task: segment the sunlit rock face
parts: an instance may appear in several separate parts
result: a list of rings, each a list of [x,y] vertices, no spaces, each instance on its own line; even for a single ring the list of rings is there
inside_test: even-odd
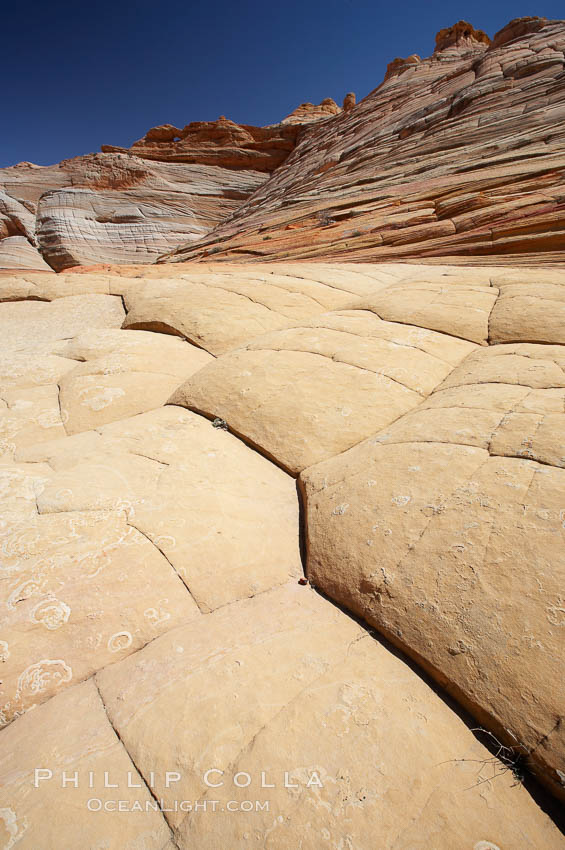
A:
[[[438,33],[434,54],[425,60],[416,55],[390,62],[383,83],[354,107],[310,129],[282,167],[241,206],[238,212],[197,245],[188,244],[164,258],[170,260],[197,258],[230,259],[341,258],[384,261],[424,258],[471,262],[482,256],[492,263],[561,263],[565,240],[565,70],[565,22],[523,17],[508,24],[492,40],[463,21]]]
[[[125,750],[107,769],[118,771],[131,762],[143,777],[180,769],[184,796],[196,795],[206,769],[294,772],[302,792],[295,798],[283,785],[272,797],[285,824],[274,847],[293,846],[295,834],[324,829],[339,839],[350,829],[362,847],[380,823],[382,846],[394,846],[409,813],[429,797],[430,762],[441,764],[423,826],[445,849],[462,844],[462,833],[498,846],[563,847],[550,820],[514,781],[527,769],[554,794],[562,797],[565,754],[559,721],[565,567],[562,495],[565,487],[565,287],[561,269],[411,264],[272,263],[105,266],[77,273],[11,272],[0,277],[0,492],[4,619],[1,715],[10,749],[22,753],[23,740],[46,741],[45,765],[53,752],[73,753],[78,770],[90,763],[83,725],[62,730],[57,717],[83,709],[93,737],[117,732]],[[198,824],[174,811],[154,824],[171,830],[179,847],[245,846],[237,821],[219,817],[207,839]],[[37,806],[19,772],[7,769],[8,792],[31,829],[41,829],[40,811],[69,789],[47,784]],[[112,844],[113,817],[91,819],[86,811],[81,826]],[[352,821],[339,802],[352,781],[362,790]],[[457,714],[457,704],[485,729],[480,744]],[[497,762],[484,748],[491,734],[508,748]],[[418,665],[412,668],[374,637],[385,636]],[[312,769],[323,773],[324,791],[304,784]],[[417,668],[437,680],[437,693],[420,679]],[[408,782],[416,799],[408,804],[398,785]],[[273,825],[266,813],[256,827],[265,836]],[[167,800],[173,792],[156,778]],[[74,822],[65,826],[72,847]],[[133,835],[144,825],[131,819]]]
[[[351,92],[342,103],[305,104],[263,134],[222,119],[207,125],[153,127],[131,150],[104,151],[44,169],[26,163],[4,171],[0,203],[0,717],[0,847],[51,850],[86,847],[108,850],[295,850],[459,850],[565,850],[561,814],[565,791],[563,700],[565,605],[565,274],[555,245],[559,235],[560,108],[562,24],[529,17],[511,22],[492,40],[463,21],[439,33],[434,57],[391,61],[383,85],[357,105]],[[265,181],[193,262],[147,263],[166,239],[188,238],[255,187]],[[294,133],[299,145],[269,179],[269,171]],[[346,216],[375,226],[353,237]],[[313,253],[315,260],[277,259],[277,254]]]
[[[0,268],[53,269],[60,271],[74,266],[98,263],[148,263],[187,240],[198,241],[238,208],[290,154],[304,128],[341,111],[330,98],[318,106],[305,103],[280,124],[262,128],[237,124],[222,116],[216,121],[191,123],[181,130],[169,124],[153,128],[129,149],[103,144],[101,153],[77,157],[47,168],[25,163],[0,170]]]

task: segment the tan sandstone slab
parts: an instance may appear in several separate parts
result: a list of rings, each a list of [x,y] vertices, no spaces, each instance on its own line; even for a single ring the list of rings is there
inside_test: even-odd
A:
[[[97,432],[82,433],[18,453],[19,462],[48,462],[56,470],[38,498],[40,512],[102,510],[125,511],[129,523],[150,539],[172,564],[204,612],[242,597],[251,596],[302,574],[299,546],[298,505],[295,481],[229,433],[213,427],[209,420],[178,407],[169,406],[104,426]]]
[[[430,281],[407,279],[391,285],[366,298],[362,298],[353,306],[357,309],[370,310],[387,321],[400,322],[442,332],[483,345],[487,343],[489,331],[489,316],[497,298],[498,290],[490,286],[486,274],[483,278],[484,283],[468,284],[465,280],[442,278],[438,275],[433,279],[430,274]]]
[[[2,732],[3,745],[0,760],[0,838],[5,848],[54,848],[103,847],[109,850],[128,850],[143,847],[147,850],[170,850],[170,831],[161,813],[154,810],[151,794],[109,722],[95,684],[90,680],[59,695],[15,722]],[[126,801],[129,809],[118,810],[116,788],[104,787],[104,773],[109,783],[116,784],[115,778],[120,779],[119,798]],[[128,774],[133,787],[127,788]],[[93,778],[89,788],[89,773]],[[36,775],[36,769],[45,771]],[[134,809],[137,800],[140,808]],[[101,810],[95,811],[100,802]]]
[[[202,618],[198,625],[175,629],[131,658],[96,675],[111,720],[142,774],[154,770],[156,795],[163,798],[179,849],[257,846],[277,850],[300,846],[312,850],[325,847],[439,847],[556,847],[564,846],[560,834],[522,788],[515,788],[508,772],[485,785],[477,778],[478,762],[490,777],[501,770],[465,725],[406,664],[372,639],[356,623],[310,590],[293,584]],[[190,813],[174,810],[174,800],[206,800],[209,809]],[[267,810],[228,811],[230,805],[258,800]],[[167,787],[165,772],[173,764],[179,779]]]
[[[56,299],[73,295],[96,294],[115,295],[120,293],[115,290],[115,282],[116,278],[109,275],[85,274],[55,274],[54,272],[37,274],[21,271],[0,277],[0,302],[10,301],[29,300],[51,301]]]
[[[0,458],[11,458],[19,448],[66,435],[59,403],[59,394],[57,385],[42,385],[35,387],[7,390],[1,395],[6,404],[6,409],[0,409]]]
[[[17,350],[30,350],[38,343],[44,346],[49,343],[75,336],[86,328],[119,328],[125,315],[121,301],[118,297],[99,294],[70,295],[50,303],[37,301],[4,303],[0,305],[0,328],[2,348]]]
[[[516,281],[501,282],[500,287],[500,295],[495,305],[490,318],[490,343],[536,342],[565,344],[565,271],[556,282],[537,282],[535,273]]]
[[[172,395],[171,401],[224,419],[233,430],[254,444],[292,473],[348,448],[418,405],[474,347],[473,343],[425,329],[383,321],[369,311],[352,310],[325,314],[298,327],[259,337],[242,349],[222,356],[191,378]]]
[[[562,791],[562,777],[565,773],[565,750],[559,718],[562,712],[563,653],[563,582],[565,578],[562,495],[565,484],[565,470],[518,458],[490,457],[485,449],[458,443],[456,431],[451,442],[419,442],[416,428],[412,442],[389,445],[378,435],[342,455],[311,468],[303,474],[307,515],[308,577],[327,594],[365,618],[413,656],[480,721],[528,752],[528,762],[558,794]]]
[[[487,349],[473,352],[443,382],[441,389],[488,383],[515,385],[522,385],[535,389],[562,389],[565,385],[565,347],[557,345],[508,344],[493,346]]]
[[[101,331],[87,331],[71,340],[59,353],[83,362],[65,375],[60,383],[60,406],[67,433],[72,434],[90,429],[162,406],[180,383],[213,359],[208,353],[179,339],[166,335],[147,332],[108,329]]]
[[[285,327],[301,319],[308,319],[329,309],[338,309],[351,303],[352,298],[367,294],[384,285],[388,275],[366,275],[346,267],[329,269],[290,264],[286,266],[273,266],[210,268],[204,273],[185,273],[172,279],[146,282],[141,286],[130,287],[125,292],[125,301],[128,313],[123,327],[153,329],[177,334],[217,355],[239,346],[256,336]]]
[[[60,690],[81,681],[97,670],[138,649],[164,631],[199,615],[196,604],[163,555],[139,532],[127,524],[123,516],[90,511],[30,516],[3,528],[0,536],[3,558],[0,592],[3,615],[3,658],[0,696],[2,724],[43,702]]]
[[[10,236],[0,240],[0,269],[32,269],[43,270],[47,272],[51,271],[50,267],[45,261],[37,249],[28,240],[25,236]]]
[[[487,348],[476,352],[455,369],[442,385],[413,411],[402,417],[377,436],[379,442],[388,444],[414,441],[456,443],[484,448],[492,455],[527,458],[558,467],[565,467],[565,379],[562,372],[563,352],[556,346],[518,344]]]
[[[52,345],[48,343],[42,350],[24,350],[18,351],[8,347],[4,349],[0,347],[0,392],[3,396],[5,392],[15,389],[33,388],[50,384],[56,386],[61,377],[77,365],[70,359],[49,353]]]

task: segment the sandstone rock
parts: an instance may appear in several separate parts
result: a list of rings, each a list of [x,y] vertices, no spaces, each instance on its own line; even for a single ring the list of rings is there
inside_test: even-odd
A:
[[[562,630],[565,359],[558,318],[563,273],[557,269],[504,266],[296,263],[95,266],[76,273],[8,272],[0,277],[0,424],[6,449],[0,461],[0,542],[4,628],[0,648],[5,747],[0,835],[29,847],[124,846],[173,850],[300,846],[452,848],[563,848],[563,838],[519,780],[522,765],[559,797],[564,773],[560,691]],[[124,812],[88,811],[90,798],[126,800]],[[350,611],[387,636],[414,660],[410,663],[346,612]],[[216,811],[183,811],[173,804],[180,799],[219,803]],[[222,811],[228,800],[269,802],[269,809]],[[224,786],[208,787],[203,776],[211,767],[223,771]],[[33,788],[33,769],[53,769],[52,780]],[[79,788],[61,786],[61,771],[79,771]],[[416,664],[437,679],[435,691],[418,675]],[[309,580],[325,597],[303,583],[302,546]],[[460,719],[456,702],[473,713],[473,721]],[[105,770],[118,788],[103,788]]]
[[[48,385],[56,385],[61,377],[68,371],[74,368],[75,364],[66,358],[53,355],[41,350],[35,351],[27,349],[15,352],[9,349],[0,348],[0,393],[3,397],[7,391],[16,388],[20,390]],[[50,350],[52,346],[48,345],[46,350]]]
[[[0,239],[0,269],[27,269],[51,271],[51,267],[45,262],[35,247],[23,236],[8,236],[5,238]]]
[[[199,628],[189,624],[157,640],[135,656],[98,674],[97,681],[112,722],[142,774],[156,768],[156,792],[170,804],[175,798],[219,800],[216,814],[168,813],[178,847],[244,848],[252,834],[256,842],[273,850],[302,845],[313,850],[330,841],[336,846],[422,847],[430,840],[439,848],[513,845],[561,847],[560,837],[522,791],[511,790],[511,777],[490,784],[487,808],[477,781],[477,762],[490,757],[465,726],[409,668],[310,590],[285,587],[203,618]],[[269,810],[235,818],[225,810],[228,799],[269,801]],[[173,762],[182,776],[175,788],[165,788],[164,770]],[[406,795],[419,814],[417,824],[405,824]],[[211,764],[215,769],[208,781],[224,784],[210,790],[202,780]],[[262,777],[275,788],[260,788]],[[161,743],[156,752],[153,745],[156,735]],[[466,788],[464,807],[459,799]]]
[[[472,343],[423,329],[383,321],[370,312],[359,310],[330,313],[301,323],[298,327],[261,336],[241,350],[226,354],[207,366],[182,385],[171,398],[171,402],[225,419],[232,429],[294,474],[316,462],[345,450],[419,404],[473,348]]]
[[[166,407],[101,427],[96,435],[80,434],[18,452],[18,462],[47,462],[57,470],[37,499],[41,513],[112,510],[126,511],[128,524],[137,529],[162,552],[190,590],[202,610],[208,611],[243,597],[254,595],[301,574],[298,532],[298,508],[294,481],[227,432],[213,428],[209,421],[176,407]]]
[[[303,473],[308,521],[308,575],[324,592],[361,615],[420,662],[435,678],[478,718],[527,755],[527,762],[560,794],[565,755],[559,721],[559,696],[553,684],[563,676],[560,658],[560,585],[564,576],[562,514],[558,495],[565,484],[562,444],[564,431],[562,350],[554,354],[551,346],[505,346],[473,352],[421,406],[359,446]]]
[[[0,700],[1,723],[5,724],[64,689],[85,679],[98,669],[138,649],[169,628],[199,614],[196,604],[166,559],[146,537],[128,524],[124,518],[90,510],[78,512],[37,515],[1,531],[2,547],[4,552],[2,602],[5,611],[3,636],[6,646]],[[37,492],[44,495],[44,510],[52,492],[43,485]],[[87,495],[89,485],[96,486],[96,478],[91,476],[84,484]]]
[[[345,96],[342,107],[343,111],[346,112],[350,111],[356,104],[356,97],[355,93],[349,91]]]
[[[29,208],[31,205],[19,199],[12,197],[3,191],[0,191],[0,239],[11,236],[24,236],[33,246],[34,242],[35,218],[33,214],[33,207]]]
[[[151,129],[129,149],[104,144],[101,152],[63,161],[56,166],[40,167],[27,162],[0,171],[0,268],[61,269],[96,263],[147,263],[186,240],[198,240],[232,212],[288,157],[304,127],[342,112],[335,102],[329,97],[319,105],[303,104],[278,124],[266,127],[236,124],[222,116],[215,122],[194,122],[180,129],[168,123]],[[41,257],[34,250],[37,244]]]
[[[0,302],[28,300],[49,301],[72,295],[105,294],[121,294],[121,292],[110,292],[110,277],[94,275],[74,275],[56,274],[49,268],[47,274],[43,273],[26,272],[19,270],[0,275]]]
[[[169,850],[170,831],[161,813],[151,809],[151,793],[108,721],[103,705],[94,683],[90,680],[56,697],[28,716],[19,718],[3,735],[5,743],[0,763],[1,785],[0,835],[6,847],[78,847],[87,841],[92,846],[102,846],[112,850],[143,844],[149,850]],[[128,812],[103,808],[115,799],[116,789],[104,787],[104,772],[113,785],[112,775],[120,778],[120,797],[131,806],[139,799],[141,808]],[[71,780],[63,787],[64,774],[71,779],[77,769],[83,773],[77,776],[78,788]],[[98,811],[88,809],[88,800],[99,800],[102,808]],[[88,770],[92,772],[95,784],[89,788]],[[36,768],[47,771],[36,775]]]
[[[491,342],[496,343],[518,342],[565,343],[565,275],[556,283],[537,283],[533,275],[531,278],[521,279],[506,283],[502,279],[499,285],[500,293],[490,317],[489,328]]]
[[[342,111],[332,98],[326,98],[318,105],[307,102],[300,105],[292,112],[282,120],[281,124],[285,125],[292,124],[307,124],[328,118],[333,115],[339,114]]]
[[[162,406],[180,383],[213,359],[208,353],[173,337],[140,331],[109,330],[101,332],[87,331],[72,340],[58,352],[64,356],[85,362],[68,372],[61,380],[59,402],[67,434],[72,434],[90,429]]]
[[[224,217],[235,210],[241,199],[246,197],[263,179],[257,171],[231,171],[213,166],[145,162],[138,157],[110,153],[93,156],[89,163],[73,161],[73,170],[78,172],[78,179],[71,187],[59,188],[43,193],[37,208],[36,238],[44,257],[58,271],[79,264],[86,264],[103,260],[114,263],[150,262],[165,250],[176,245],[185,238],[199,239]],[[83,177],[80,169],[90,168]]]
[[[56,349],[60,342],[73,336],[86,326],[90,326],[94,333],[105,328],[120,328],[124,314],[120,298],[99,294],[84,294],[62,298],[52,303],[37,301],[17,301],[0,304],[0,397],[4,404],[0,411],[0,462],[13,460],[16,452],[21,448],[65,435],[65,424],[68,414],[61,407],[58,384],[66,373],[75,368],[77,364]],[[29,285],[24,282],[21,297]],[[144,404],[150,403],[146,397]]]
[[[419,64],[421,61],[421,57],[416,54],[411,54],[409,57],[405,58],[398,57],[388,64],[384,79],[385,82],[393,76],[397,76],[413,66]]]
[[[124,328],[156,330],[179,335],[217,355],[243,344],[249,339],[266,332],[286,327],[294,320],[310,318],[326,309],[344,306],[354,297],[376,289],[373,277],[349,270],[331,272],[313,267],[278,268],[274,265],[243,273],[237,268],[228,268],[186,272],[172,280],[160,279],[127,289],[123,295],[128,313],[124,323]],[[381,278],[383,282],[388,279],[385,271]]]
[[[472,25],[465,21],[462,20],[447,28],[440,30],[436,36],[436,43],[435,52],[439,52],[451,47],[473,47],[477,44],[483,44],[490,45],[490,38],[481,30],[476,30]]]
[[[147,132],[144,138],[149,141],[166,142],[172,142],[181,135],[182,130],[170,124],[165,124],[151,129]]]
[[[45,441],[49,441],[66,435],[62,413],[59,406],[59,392],[56,384],[26,387],[3,391],[2,397],[7,407],[0,411],[0,459],[11,458],[19,448]]]
[[[517,38],[521,38],[530,33],[537,33],[546,26],[548,22],[546,18],[534,16],[513,19],[494,36],[493,43],[493,47],[500,47]]]
[[[65,297],[50,303],[43,303],[39,301],[10,303],[2,304],[0,315],[0,337],[3,348],[18,351],[31,350],[35,347],[45,348],[50,343],[52,347],[56,341],[75,336],[86,327],[95,328],[119,328],[125,315],[120,298],[99,294],[89,294]]]
[[[375,262],[407,259],[465,263],[480,261],[504,265],[562,264],[565,233],[562,197],[565,178],[563,155],[565,102],[561,83],[565,62],[565,22],[536,19],[513,22],[490,45],[487,35],[462,21],[438,33],[438,47],[432,56],[421,60],[416,55],[390,63],[383,83],[359,102],[353,111],[347,110],[306,131],[284,164],[230,217],[197,244],[186,244],[161,259],[173,261],[204,258],[241,261],[325,259]]]
[[[370,298],[360,299],[353,305],[356,309],[369,310],[387,321],[399,322],[438,331],[485,345],[489,336],[489,317],[497,298],[498,291],[487,284],[444,284],[441,280],[431,281],[419,280],[413,283],[409,279],[382,289]]]
[[[148,162],[145,150],[120,151],[86,155],[47,167],[14,167],[0,170],[0,268],[53,268],[59,270],[76,265],[98,262],[131,263],[150,262],[160,254],[175,247],[181,240],[200,238],[230,213],[261,183],[272,162],[255,162],[251,156],[234,170],[233,164],[224,165],[218,155],[176,159],[166,155],[167,141],[152,130],[146,143],[157,148]],[[33,250],[36,244],[47,264]],[[289,133],[296,133],[296,128],[289,128]]]
[[[265,127],[238,124],[221,115],[216,121],[208,122],[195,121],[187,125],[170,139],[170,125],[166,126],[167,139],[162,138],[164,127],[154,128],[142,139],[134,143],[130,150],[110,145],[102,145],[102,151],[106,153],[130,153],[145,160],[156,160],[160,162],[198,164],[232,170],[242,169],[257,172],[269,173],[282,164],[295,145],[299,128],[291,125],[299,122],[291,122]],[[325,117],[333,113],[324,100],[325,108],[316,107]],[[155,130],[161,138],[156,139]]]

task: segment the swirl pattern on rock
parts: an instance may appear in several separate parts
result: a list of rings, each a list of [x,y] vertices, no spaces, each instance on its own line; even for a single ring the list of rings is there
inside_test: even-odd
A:
[[[390,63],[383,83],[352,108],[309,130],[283,165],[232,216],[196,245],[188,244],[162,258],[174,261],[208,257],[235,260],[331,258],[370,261],[440,258],[445,262],[470,261],[485,256],[492,263],[562,263],[565,244],[565,22],[536,18],[516,19],[496,35],[491,45],[487,36],[463,21],[439,33],[435,53],[425,60],[415,55]]]
[[[74,266],[98,263],[148,263],[187,240],[199,240],[231,213],[290,155],[304,127],[341,112],[332,99],[326,99],[318,106],[304,103],[279,124],[263,127],[240,125],[222,116],[216,121],[191,123],[181,130],[171,125],[156,126],[130,148],[102,145],[102,153],[77,157],[47,168],[24,162],[0,171],[0,268],[53,269],[60,271]]]

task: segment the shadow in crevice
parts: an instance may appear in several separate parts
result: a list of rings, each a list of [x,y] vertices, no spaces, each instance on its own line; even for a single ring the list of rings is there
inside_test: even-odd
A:
[[[364,619],[330,597],[320,589],[312,585],[314,590],[324,599],[358,624],[372,638],[412,670],[435,694],[446,705],[455,713],[479,742],[495,757],[499,748],[499,743],[491,731],[478,726],[478,721],[414,659],[409,656],[376,629],[368,624]],[[565,836],[565,808],[560,800],[554,797],[528,769],[527,760],[520,758],[521,778],[515,782],[522,785],[542,811],[550,818],[560,832]],[[496,776],[491,781],[496,783]]]

